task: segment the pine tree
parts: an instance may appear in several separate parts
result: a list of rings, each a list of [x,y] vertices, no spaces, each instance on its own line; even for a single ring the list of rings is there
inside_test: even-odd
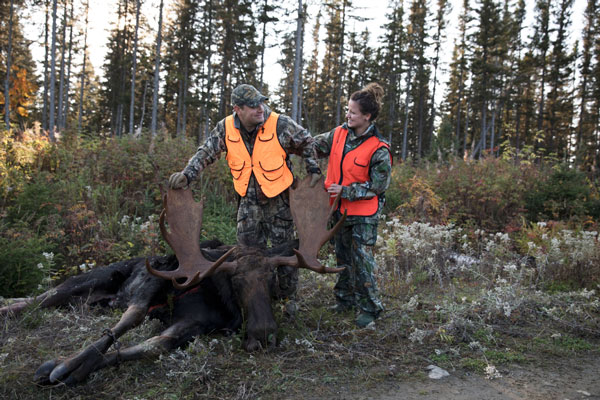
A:
[[[535,10],[536,12],[534,30],[534,34],[532,40],[532,48],[535,58],[538,75],[538,79],[539,93],[537,97],[538,110],[537,111],[537,129],[536,136],[543,131],[544,127],[543,123],[545,118],[545,113],[544,108],[546,100],[547,70],[547,56],[550,46],[550,36],[552,32],[550,24],[551,0],[537,0]],[[535,148],[537,149],[538,143],[536,139]]]
[[[134,43],[132,59],[131,76],[130,102],[129,125],[129,131],[130,135],[134,135],[134,116],[135,94],[136,70],[137,64],[138,42],[139,27],[141,0],[136,0],[136,17],[135,28]]]
[[[381,69],[378,74],[386,88],[386,104],[381,113],[380,121],[385,121],[388,139],[392,148],[400,148],[400,138],[393,136],[393,132],[401,130],[400,119],[398,112],[402,90],[402,78],[403,64],[405,57],[407,42],[407,35],[406,30],[403,24],[404,10],[402,1],[392,0],[388,6],[389,12],[387,15],[388,22],[384,25],[384,34],[382,38],[382,46],[380,50],[381,55],[377,58],[382,60],[381,65]]]
[[[561,0],[554,12],[554,22],[557,27],[556,36],[552,42],[552,50],[550,56],[548,82],[550,89],[547,100],[548,121],[545,136],[545,146],[548,153],[562,154],[564,159],[568,154],[568,146],[572,120],[573,106],[570,79],[573,71],[572,66],[574,59],[573,54],[567,51],[566,46],[567,33],[570,25],[570,17],[573,0]]]
[[[87,38],[88,34],[89,12],[89,0],[87,0],[84,5],[85,9],[85,26],[83,52],[83,59],[82,66],[80,74],[80,86],[78,119],[78,131],[81,132],[82,128],[83,117],[85,97],[86,82],[87,52]]]
[[[449,81],[447,85],[445,99],[443,103],[443,111],[445,115],[443,119],[447,124],[453,127],[453,142],[454,150],[457,155],[464,156],[467,150],[468,136],[468,113],[470,104],[467,83],[470,79],[470,67],[469,62],[470,56],[467,38],[470,25],[473,20],[470,11],[469,0],[463,0],[462,9],[459,19],[459,29],[458,42],[454,43],[452,58],[450,65]]]
[[[303,74],[303,88],[304,98],[308,100],[305,105],[304,110],[304,123],[311,132],[321,132],[317,127],[317,120],[321,110],[323,100],[320,96],[320,91],[321,87],[319,79],[319,33],[321,26],[320,20],[322,16],[320,8],[315,18],[312,36],[313,51],[310,59]]]
[[[499,94],[501,90],[502,37],[500,10],[497,3],[492,0],[480,0],[478,6],[475,10],[477,16],[478,28],[471,37],[473,49],[472,69],[473,73],[472,84],[474,109],[479,111],[474,117],[474,129],[479,128],[479,139],[474,148],[471,156],[476,157],[479,152],[487,149],[488,138],[495,126],[495,120],[498,112],[497,107]],[[476,130],[473,137],[477,137]]]
[[[438,78],[438,69],[440,61],[440,52],[442,45],[442,43],[445,38],[444,32],[446,27],[446,17],[450,10],[450,3],[446,0],[437,0],[437,6],[438,6],[435,19],[436,23],[436,30],[432,39],[435,47],[434,50],[434,55],[432,60],[433,68],[433,87],[431,97],[431,102],[429,108],[429,130],[428,134],[430,143],[434,142],[433,141],[434,122],[436,115],[435,101]]]
[[[581,59],[580,73],[581,77],[578,96],[579,98],[579,122],[577,128],[577,135],[575,143],[576,149],[576,163],[586,169],[590,168],[594,159],[593,148],[594,150],[594,132],[595,124],[590,113],[593,97],[592,90],[593,86],[592,63],[594,40],[598,40],[599,26],[600,18],[596,17],[600,9],[600,5],[598,0],[588,0],[585,12],[585,26],[583,30],[582,39],[583,46]]]
[[[412,106],[412,116],[409,122],[412,131],[415,135],[416,146],[415,153],[416,158],[421,158],[430,144],[424,140],[427,117],[427,105],[429,94],[429,83],[430,71],[428,67],[429,61],[426,56],[427,46],[428,48],[427,20],[428,16],[426,0],[413,0],[411,7],[411,13],[409,17],[410,25],[411,29],[409,37],[409,68],[412,68],[414,72],[414,80],[412,83],[412,95],[414,102]]]

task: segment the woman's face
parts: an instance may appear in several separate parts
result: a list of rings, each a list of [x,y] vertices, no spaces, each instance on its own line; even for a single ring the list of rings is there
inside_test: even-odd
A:
[[[353,100],[349,100],[348,107],[346,115],[347,123],[348,127],[353,129],[357,135],[363,134],[370,125],[370,120],[371,114],[363,114],[360,110],[359,104]]]

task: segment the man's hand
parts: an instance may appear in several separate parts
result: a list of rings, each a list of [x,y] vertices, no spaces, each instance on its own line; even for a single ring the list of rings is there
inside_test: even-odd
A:
[[[315,187],[321,178],[323,176],[319,173],[312,173],[311,176],[310,184],[309,184],[311,188]]]
[[[169,187],[172,189],[180,189],[185,187],[189,184],[187,176],[184,173],[180,172],[176,172],[171,175],[169,179]]]

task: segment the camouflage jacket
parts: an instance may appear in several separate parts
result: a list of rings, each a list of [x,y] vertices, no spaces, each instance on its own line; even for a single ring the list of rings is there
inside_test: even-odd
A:
[[[276,130],[279,142],[286,153],[298,155],[303,157],[306,167],[307,173],[320,173],[320,169],[314,155],[314,140],[308,131],[296,123],[288,116],[279,114]],[[222,152],[227,152],[225,140],[225,118],[217,123],[216,127],[211,131],[205,142],[198,147],[197,151],[192,157],[183,171],[190,181],[194,180],[202,170],[219,158]],[[250,154],[251,154],[259,126],[253,132],[249,132],[244,128],[236,114],[234,112],[234,121],[235,127],[239,129],[243,140]],[[258,187],[253,174],[249,183],[249,188]],[[264,105],[265,113],[265,122],[271,113],[271,109]],[[288,166],[291,170],[291,163],[288,159]]]
[[[369,168],[370,180],[365,182],[355,182],[343,188],[341,196],[346,199],[352,201],[371,198],[377,194],[379,197],[379,211],[373,216],[366,217],[358,216],[349,216],[347,221],[356,223],[360,222],[371,223],[377,223],[378,218],[385,201],[384,192],[389,187],[391,178],[391,164],[390,153],[387,148],[383,147],[375,151],[370,161]],[[357,136],[352,128],[348,128],[345,123],[343,127],[348,129],[348,133],[346,143],[344,149],[344,154],[356,148],[371,136],[375,135],[381,140],[387,143],[382,137],[373,123],[362,136]],[[332,146],[334,134],[336,127],[330,131],[319,135],[315,137],[315,147],[316,153],[319,158],[323,158],[329,156]]]

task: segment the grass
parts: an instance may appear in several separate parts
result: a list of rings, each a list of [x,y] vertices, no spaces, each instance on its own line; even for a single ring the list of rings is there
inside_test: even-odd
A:
[[[334,303],[331,289],[336,278],[302,271],[298,298],[300,310],[295,320],[283,315],[283,304],[275,302],[273,308],[279,326],[278,345],[273,351],[248,354],[242,350],[240,333],[229,336],[213,335],[198,337],[188,347],[161,355],[158,359],[137,361],[93,373],[85,383],[72,387],[37,387],[32,382],[33,371],[45,360],[73,353],[99,336],[104,328],[112,325],[120,318],[120,311],[97,308],[91,309],[84,305],[55,310],[43,310],[33,307],[18,319],[7,318],[2,321],[0,344],[0,397],[20,399],[122,398],[131,399],[261,399],[334,397],[340,387],[360,391],[375,390],[380,384],[422,377],[425,365],[434,364],[453,372],[457,369],[483,374],[489,365],[510,365],[560,355],[600,353],[600,335],[588,336],[582,329],[579,334],[550,318],[539,318],[536,311],[539,304],[530,303],[531,308],[523,309],[518,318],[488,317],[476,313],[471,316],[472,325],[461,326],[468,331],[463,334],[448,329],[448,319],[436,315],[436,306],[447,300],[448,293],[431,284],[419,285],[420,303],[413,310],[406,306],[411,299],[404,296],[386,297],[387,310],[377,322],[376,329],[356,329],[352,313],[336,314],[328,309]],[[136,344],[161,331],[158,321],[148,321],[122,338],[123,345]],[[411,336],[416,328],[429,333],[420,341]],[[590,302],[598,302],[598,296],[590,296]],[[597,319],[599,312],[597,308],[595,313],[587,315]],[[590,323],[580,319],[579,324]]]

